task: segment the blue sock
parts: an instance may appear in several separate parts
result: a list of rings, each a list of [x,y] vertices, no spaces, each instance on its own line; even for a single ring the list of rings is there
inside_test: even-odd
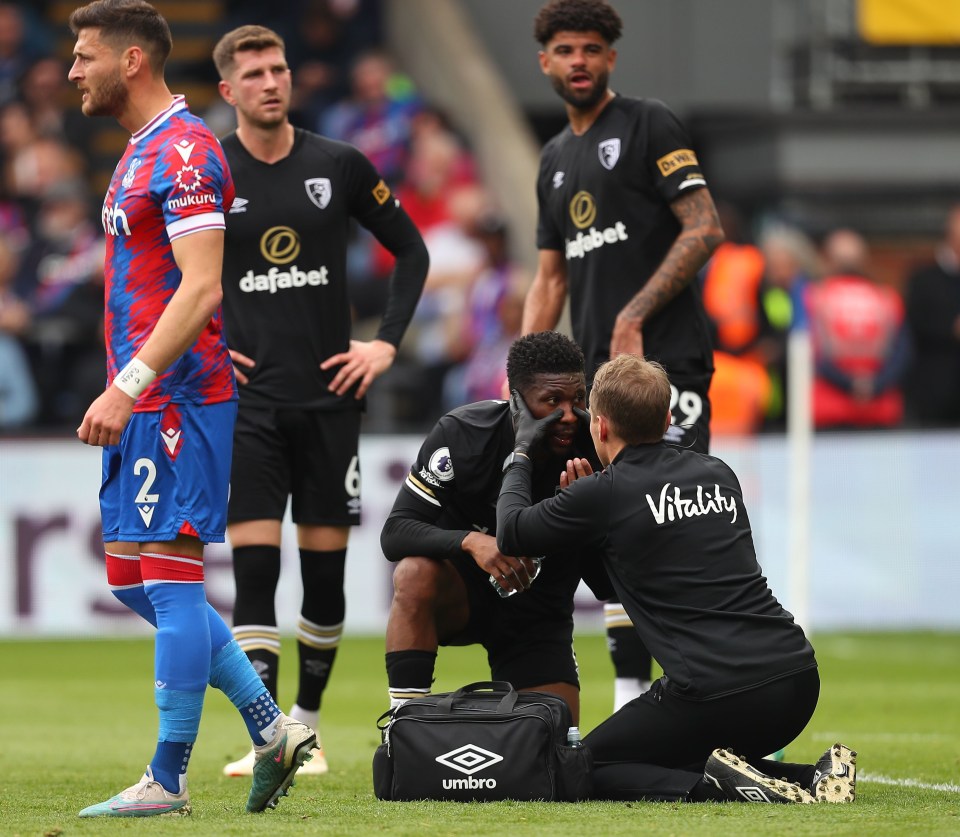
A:
[[[281,712],[268,690],[263,690],[260,695],[241,709],[241,714],[254,745],[261,745],[272,740],[275,727]]]
[[[127,607],[135,612],[155,627],[157,626],[156,612],[142,585],[138,586],[112,590],[113,595]],[[232,632],[223,619],[213,606],[207,603],[207,614],[211,643],[211,662],[225,646],[233,640]]]
[[[210,667],[210,637],[205,594],[202,583],[179,583],[157,582],[143,586],[156,615],[155,658],[155,698],[160,717],[157,752],[151,765],[155,777],[168,791],[179,792],[179,774],[184,772],[191,748],[197,737]]]
[[[143,618],[155,627],[157,626],[156,615],[154,608],[148,597],[142,585],[117,589],[112,589],[112,593],[120,602]]]
[[[155,609],[142,585],[111,590],[114,596],[124,605],[135,612],[156,628],[157,622]],[[208,602],[207,607],[207,614],[213,654],[233,639],[231,631],[217,611]]]
[[[210,678],[210,685],[221,690],[241,713],[251,738],[255,744],[263,744],[270,739],[262,733],[269,728],[280,714],[280,710],[245,654],[236,642],[232,640],[215,654],[211,665]]]
[[[158,742],[156,751],[150,763],[154,779],[160,783],[169,793],[180,793],[180,784],[179,777],[186,773],[187,765],[193,746],[192,742],[161,741]]]
[[[208,602],[208,612],[207,612],[211,644],[211,666],[224,646],[233,641],[233,637],[232,632],[218,612]]]
[[[251,738],[256,744],[265,743],[262,731],[270,726],[281,712],[268,692],[264,694],[263,683],[244,653],[233,639],[231,631],[215,609],[207,602],[206,613],[211,652],[208,680],[210,685],[221,690],[241,712]],[[135,587],[112,591],[117,598],[152,624],[157,626],[157,613],[152,598],[158,599],[166,613],[178,598],[189,599],[184,592],[178,593],[176,588],[185,588],[193,585],[151,584],[149,597],[144,587]],[[158,630],[156,680],[172,685],[170,675],[161,676],[161,634]],[[154,774],[165,788],[177,792],[178,784],[171,788]],[[164,660],[169,655],[164,641]],[[190,643],[185,643],[185,650],[190,650]],[[154,588],[169,588],[164,590]]]
[[[197,735],[205,692],[190,692],[156,687],[155,696],[160,715],[157,750],[150,764],[155,779],[167,790],[174,793],[180,793],[179,776],[186,773],[187,765]]]
[[[202,583],[176,583],[158,582],[145,585],[145,591],[156,612],[157,628],[155,639],[155,677],[158,688],[203,693],[210,677],[211,655],[210,634],[205,593]]]

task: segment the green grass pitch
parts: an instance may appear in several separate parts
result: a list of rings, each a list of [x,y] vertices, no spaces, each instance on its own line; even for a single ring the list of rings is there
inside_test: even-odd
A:
[[[342,644],[323,709],[321,732],[332,771],[325,777],[303,777],[276,810],[253,816],[243,812],[248,780],[222,777],[222,765],[246,752],[244,726],[221,694],[209,691],[199,739],[189,770],[193,817],[119,820],[79,820],[76,812],[134,783],[153,753],[157,721],[153,704],[152,652],[150,641],[9,641],[0,643],[3,674],[0,702],[0,835],[306,835],[369,835],[433,837],[483,835],[605,837],[609,835],[830,835],[960,835],[960,635],[940,633],[880,633],[815,636],[823,684],[818,712],[804,734],[787,749],[790,760],[811,761],[837,739],[859,751],[858,797],[853,805],[779,806],[738,804],[594,803],[383,803],[372,797],[370,762],[379,737],[374,721],[387,705],[382,638],[347,638]],[[583,732],[587,732],[607,715],[612,701],[612,672],[602,636],[583,636],[576,641],[583,682]],[[441,649],[435,691],[448,691],[487,675],[481,650]],[[292,702],[295,646],[285,639],[280,702],[286,708]]]

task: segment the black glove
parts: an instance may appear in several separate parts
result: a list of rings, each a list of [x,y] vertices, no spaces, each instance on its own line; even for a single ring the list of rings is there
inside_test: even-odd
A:
[[[548,428],[562,417],[563,411],[559,408],[546,417],[539,419],[535,418],[530,412],[522,397],[516,390],[511,390],[510,406],[515,435],[514,452],[528,456],[530,450],[545,434]]]
[[[591,419],[591,415],[588,411],[578,407],[573,407],[572,409],[578,420],[579,427],[589,434]]]

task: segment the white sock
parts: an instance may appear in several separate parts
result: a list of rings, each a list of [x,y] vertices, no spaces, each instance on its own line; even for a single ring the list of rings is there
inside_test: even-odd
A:
[[[295,703],[288,714],[292,718],[305,724],[318,733],[319,715],[319,710],[306,710]]]
[[[614,711],[616,712],[627,703],[649,690],[651,685],[650,681],[646,681],[635,678],[615,678]]]
[[[410,698],[398,698],[390,697],[390,709],[394,709],[398,708],[410,700]]]

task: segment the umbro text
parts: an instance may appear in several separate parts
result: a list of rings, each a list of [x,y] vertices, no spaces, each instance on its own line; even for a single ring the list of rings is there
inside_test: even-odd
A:
[[[480,778],[469,777],[465,778],[442,779],[442,785],[444,789],[463,789],[496,788],[497,784],[496,780],[491,778]]]

